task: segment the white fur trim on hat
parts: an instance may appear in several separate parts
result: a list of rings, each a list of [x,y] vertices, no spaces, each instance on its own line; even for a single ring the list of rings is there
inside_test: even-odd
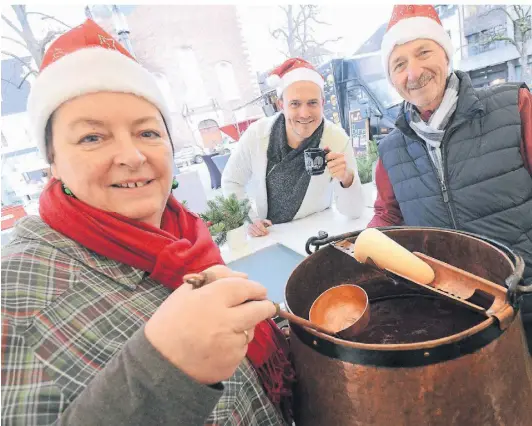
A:
[[[281,82],[279,86],[277,86],[277,95],[280,96],[287,87],[292,84],[299,81],[309,81],[317,84],[322,91],[324,87],[324,81],[322,76],[316,71],[309,68],[299,67],[284,74],[281,78]]]
[[[383,67],[388,80],[392,85],[389,72],[389,59],[392,52],[396,45],[400,45],[418,39],[430,39],[441,45],[446,52],[449,64],[452,64],[453,52],[453,48],[451,40],[448,34],[442,26],[433,19],[426,17],[413,17],[403,19],[398,22],[387,31],[383,38],[381,46],[381,58]]]
[[[268,86],[269,87],[274,88],[278,87],[281,81],[281,79],[279,75],[275,74],[270,74],[266,79],[266,83]]]
[[[119,92],[135,94],[146,99],[157,107],[165,120],[169,133],[171,129],[171,118],[168,106],[154,76],[141,65],[118,51],[99,47],[88,47],[68,54],[47,66],[38,76],[32,86],[28,101],[28,112],[31,129],[36,142],[42,156],[46,159],[45,136],[45,126],[52,113],[66,101],[85,94],[100,92]]]

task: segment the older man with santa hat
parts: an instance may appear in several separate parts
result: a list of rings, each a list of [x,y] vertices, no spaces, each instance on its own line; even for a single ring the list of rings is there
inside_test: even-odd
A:
[[[379,148],[380,159],[376,169],[377,197],[374,208],[376,213],[369,226],[386,226],[397,225],[442,227],[468,231],[500,241],[522,256],[526,263],[524,279],[527,288],[532,288],[532,95],[524,83],[507,83],[475,90],[467,73],[451,70],[451,62],[454,50],[449,36],[443,27],[434,7],[426,5],[397,5],[394,10],[382,42],[381,52],[384,69],[390,82],[404,100],[394,131],[381,141]],[[532,293],[524,298],[522,312],[530,350],[532,351]]]
[[[253,221],[248,230],[251,236],[262,236],[268,233],[267,227],[273,224],[288,222],[323,210],[330,207],[334,196],[338,210],[345,215],[352,218],[359,217],[364,207],[363,194],[353,151],[348,137],[342,128],[325,119],[323,114],[324,96],[323,90],[324,80],[311,64],[301,58],[291,58],[273,70],[268,78],[268,83],[276,88],[279,97],[278,105],[281,112],[253,123],[240,139],[237,150],[232,154],[223,172],[222,187],[224,195],[236,194],[240,198],[252,198],[256,207],[251,214]],[[305,167],[304,151],[310,148],[320,148],[326,150],[326,170],[322,175],[310,176]],[[246,189],[251,184],[249,194]]]

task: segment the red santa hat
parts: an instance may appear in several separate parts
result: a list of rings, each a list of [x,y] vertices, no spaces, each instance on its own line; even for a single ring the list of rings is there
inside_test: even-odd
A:
[[[323,90],[324,86],[324,80],[323,78],[310,63],[300,58],[290,58],[272,71],[266,80],[266,83],[271,87],[276,89],[278,97],[282,94],[285,88],[294,83],[300,81],[310,81],[316,84]]]
[[[84,94],[104,91],[130,93],[145,98],[159,109],[170,132],[171,126],[171,119],[168,106],[154,76],[136,61],[122,45],[93,21],[88,19],[81,25],[60,36],[49,48],[44,55],[39,75],[32,85],[28,101],[28,113],[33,136],[42,155],[46,158],[45,139],[45,126],[52,113],[64,102]]]
[[[450,65],[452,60],[453,52],[452,42],[448,34],[443,27],[437,12],[433,6],[429,5],[396,5],[394,9],[381,45],[381,57],[383,66],[387,77],[390,82],[389,71],[389,58],[396,45],[400,45],[418,39],[430,39],[442,46],[446,53]]]

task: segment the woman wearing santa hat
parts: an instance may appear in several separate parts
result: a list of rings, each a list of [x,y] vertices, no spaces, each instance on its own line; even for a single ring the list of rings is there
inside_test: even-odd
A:
[[[169,111],[154,78],[117,42],[90,19],[57,39],[45,54],[40,73],[32,87],[28,105],[29,119],[40,151],[50,162],[53,177],[40,197],[40,217],[28,216],[17,224],[12,241],[2,252],[2,424],[80,424],[140,425],[249,424],[276,425],[291,421],[291,384],[294,379],[284,338],[270,318],[276,309],[266,299],[266,289],[226,267],[203,222],[177,202],[170,193],[177,183],[172,177],[173,148],[170,135],[171,123]],[[215,281],[199,290],[182,283],[185,273],[207,272]]]

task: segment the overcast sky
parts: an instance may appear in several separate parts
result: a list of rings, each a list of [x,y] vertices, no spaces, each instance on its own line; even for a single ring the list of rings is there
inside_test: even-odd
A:
[[[392,5],[356,5],[350,6],[346,5],[320,6],[321,12],[320,19],[332,25],[315,25],[315,36],[318,41],[343,37],[340,41],[326,45],[329,49],[342,55],[350,55],[384,22],[390,17]],[[277,5],[259,6],[250,6],[238,5],[237,9],[242,23],[243,36],[249,50],[254,71],[263,71],[271,68],[284,60],[284,56],[278,51],[283,46],[271,37],[270,31],[282,24],[283,13]],[[82,22],[85,18],[83,5],[33,5],[27,6],[27,10],[43,12],[54,16],[68,24],[74,26]],[[31,24],[36,34],[45,34],[51,21],[42,19],[37,16],[32,16]],[[18,55],[25,55],[24,51],[15,44],[8,41],[3,43],[2,48]],[[14,20],[14,14],[10,6],[2,6],[2,13]],[[13,36],[12,30],[2,23],[2,28],[4,35]]]
[[[389,19],[393,5],[356,5],[350,6],[344,5],[320,6],[320,19],[331,25],[315,25],[315,36],[318,41],[343,37],[339,42],[328,44],[327,48],[344,56],[352,55],[357,49],[362,44],[372,35],[377,28]],[[283,13],[278,6],[238,6],[238,10],[242,19],[243,33],[249,49],[252,63],[256,71],[263,71],[282,61],[285,57],[278,51],[282,46],[270,36],[270,31],[282,24]]]

